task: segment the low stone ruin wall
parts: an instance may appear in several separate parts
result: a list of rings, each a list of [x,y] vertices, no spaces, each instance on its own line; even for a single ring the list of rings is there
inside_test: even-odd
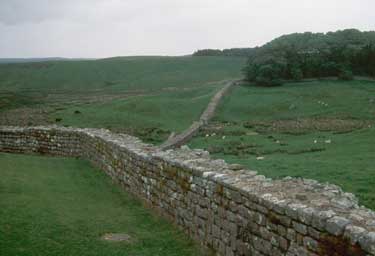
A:
[[[354,196],[343,192],[337,185],[321,184],[313,180],[288,178],[281,180],[271,180],[250,170],[244,170],[238,165],[230,165],[221,160],[211,160],[207,151],[184,148],[177,150],[162,151],[155,147],[145,144],[131,136],[113,134],[105,130],[46,127],[25,128],[7,127],[0,127],[0,151],[16,153],[34,153],[63,156],[80,157],[87,159],[107,173],[112,179],[168,217],[194,239],[217,252],[218,255],[267,255],[273,256],[284,255],[329,255],[346,256],[375,255],[375,213],[363,207],[359,207]]]

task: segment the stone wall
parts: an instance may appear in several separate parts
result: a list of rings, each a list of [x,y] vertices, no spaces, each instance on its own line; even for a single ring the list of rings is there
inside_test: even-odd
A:
[[[191,150],[185,147],[181,149],[164,151],[146,144],[131,136],[113,134],[105,130],[63,128],[53,127],[19,128],[11,127],[0,127],[0,152],[34,153],[63,156],[81,157],[89,160],[108,174],[112,179],[166,216],[179,226],[195,240],[212,249],[219,255],[299,255],[375,255],[375,213],[363,207],[359,207],[354,196],[343,192],[337,185],[321,184],[313,180],[288,178],[281,180],[271,180],[250,170],[244,170],[240,165],[230,165],[221,160],[211,160],[207,151]]]
[[[164,150],[175,148],[179,147],[187,143],[194,135],[198,133],[201,128],[206,125],[212,119],[219,104],[221,100],[228,92],[233,86],[237,85],[239,81],[228,81],[223,88],[220,89],[211,99],[208,105],[201,115],[198,121],[193,122],[191,126],[179,134],[171,136],[159,147]]]

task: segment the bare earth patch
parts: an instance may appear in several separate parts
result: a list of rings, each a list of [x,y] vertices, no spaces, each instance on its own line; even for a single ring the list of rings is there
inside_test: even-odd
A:
[[[51,123],[48,119],[48,114],[47,110],[39,108],[34,108],[25,107],[21,108],[15,109],[0,112],[0,125],[19,126],[42,125],[46,125]]]
[[[120,242],[124,242],[131,243],[132,241],[132,239],[130,235],[123,233],[107,233],[102,236],[101,239],[107,241]]]

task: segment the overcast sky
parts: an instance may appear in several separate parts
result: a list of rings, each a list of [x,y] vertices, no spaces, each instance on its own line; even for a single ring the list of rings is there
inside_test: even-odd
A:
[[[0,0],[0,57],[44,57],[51,56],[74,57],[104,57],[124,55],[188,55],[197,49],[212,48],[249,47],[263,44],[270,40],[283,34],[308,31],[324,32],[347,28],[357,28],[361,30],[375,30],[375,0]]]

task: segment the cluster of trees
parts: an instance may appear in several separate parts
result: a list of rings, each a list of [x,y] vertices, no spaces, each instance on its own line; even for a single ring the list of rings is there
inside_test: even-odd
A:
[[[256,48],[233,48],[229,49],[225,49],[223,50],[217,49],[207,49],[199,50],[193,53],[193,56],[226,56],[245,57],[249,57],[253,55],[254,55]]]
[[[349,80],[355,75],[375,77],[375,32],[363,32],[353,29],[349,29],[335,32],[324,33],[298,33],[282,36],[258,48],[254,48],[249,57],[247,65],[244,70],[247,80],[255,82],[259,85],[268,86],[273,86],[280,85],[285,80],[299,80],[307,78],[340,77],[340,79]]]

